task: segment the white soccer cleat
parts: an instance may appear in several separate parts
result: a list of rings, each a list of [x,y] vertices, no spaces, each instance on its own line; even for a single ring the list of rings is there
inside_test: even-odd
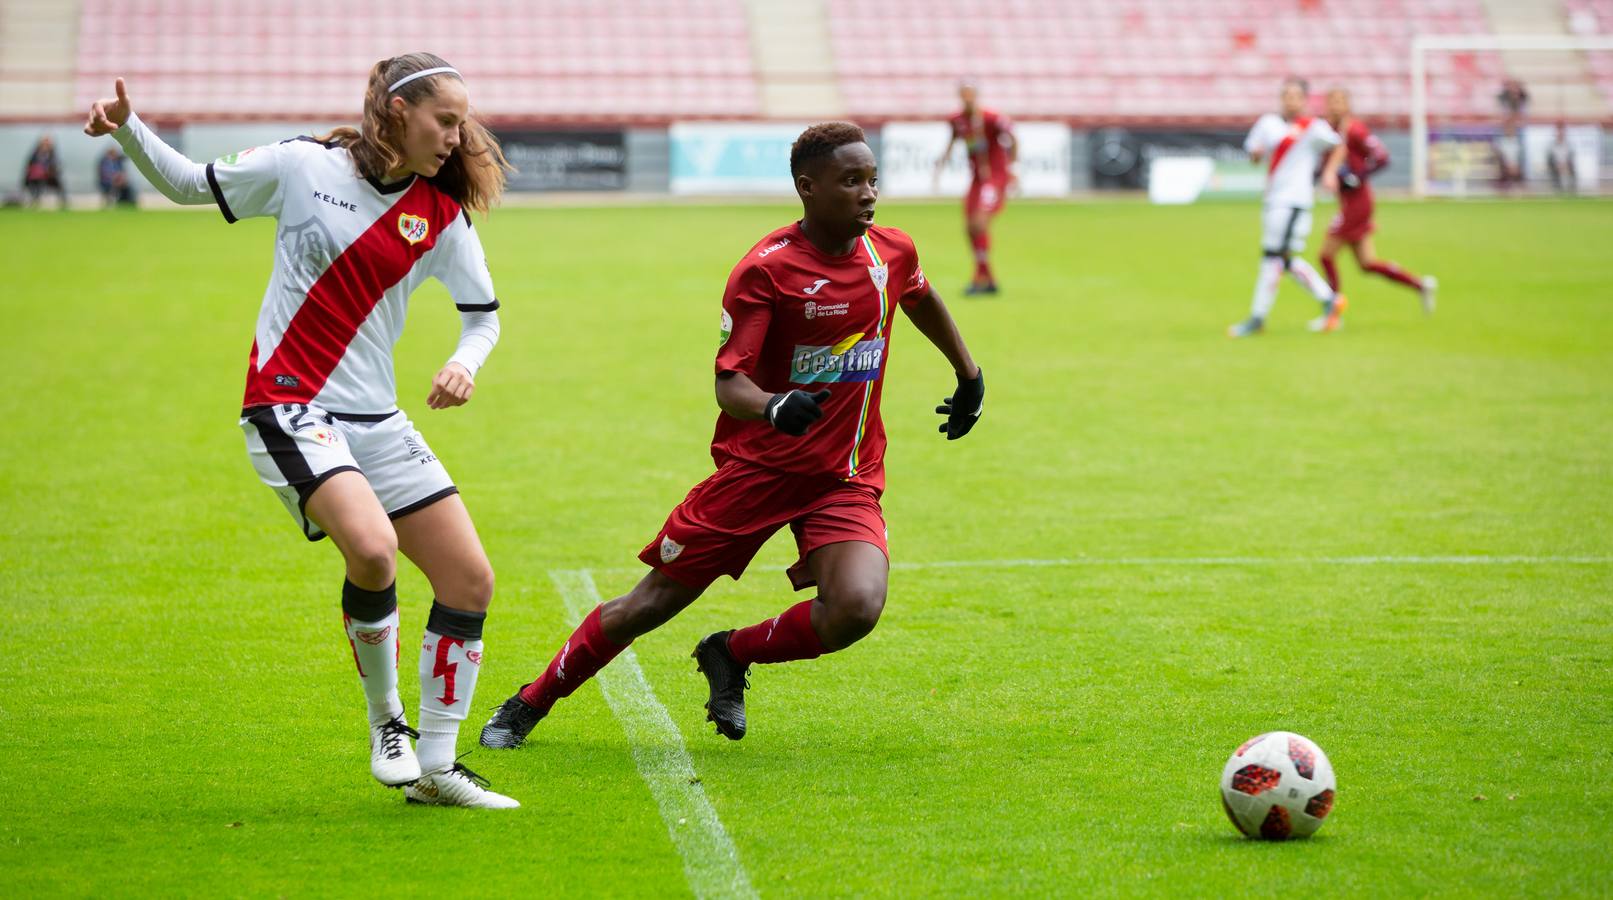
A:
[[[399,714],[391,719],[370,725],[371,758],[370,763],[372,775],[385,786],[400,787],[421,777],[421,771],[416,754],[410,742],[410,738],[418,738],[418,732],[408,726],[403,715]]]
[[[448,806],[489,809],[511,809],[520,807],[520,803],[512,798],[488,790],[488,780],[456,762],[451,768],[424,774],[417,780],[407,785],[404,790],[407,802],[427,805]]]
[[[1431,315],[1435,310],[1438,282],[1436,277],[1430,276],[1423,276],[1420,294],[1422,309],[1425,315]]]

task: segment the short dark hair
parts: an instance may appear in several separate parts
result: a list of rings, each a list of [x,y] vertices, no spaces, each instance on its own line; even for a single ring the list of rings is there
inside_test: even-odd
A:
[[[792,177],[799,176],[808,165],[817,160],[830,157],[840,146],[866,141],[866,135],[860,127],[852,123],[843,121],[816,124],[805,129],[792,145],[790,159]]]
[[[1292,76],[1285,77],[1282,84],[1282,88],[1285,89],[1290,85],[1296,85],[1308,96],[1310,92],[1308,81],[1300,76]]]

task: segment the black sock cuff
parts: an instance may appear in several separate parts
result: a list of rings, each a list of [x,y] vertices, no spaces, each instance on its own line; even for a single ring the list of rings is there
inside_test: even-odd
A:
[[[342,599],[343,612],[352,619],[364,622],[378,622],[390,616],[397,608],[396,582],[379,591],[371,591],[358,587],[349,580],[344,580]]]
[[[482,640],[483,628],[486,612],[475,612],[453,609],[434,601],[428,617],[427,630],[440,635],[466,640]]]

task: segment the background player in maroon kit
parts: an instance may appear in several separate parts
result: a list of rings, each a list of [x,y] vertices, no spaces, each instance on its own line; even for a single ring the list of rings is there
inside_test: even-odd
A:
[[[1329,283],[1336,292],[1341,288],[1335,256],[1343,245],[1350,247],[1362,272],[1377,274],[1419,291],[1424,312],[1433,313],[1437,281],[1432,276],[1419,278],[1396,264],[1378,260],[1371,235],[1375,230],[1373,197],[1369,178],[1389,163],[1389,152],[1363,122],[1351,116],[1348,91],[1334,87],[1327,96],[1327,120],[1344,140],[1346,149],[1345,162],[1339,173],[1339,211],[1331,223],[1321,251],[1320,259]]]
[[[971,183],[965,199],[966,230],[973,250],[976,266],[972,281],[965,294],[995,294],[998,289],[989,262],[990,241],[989,230],[990,221],[1002,208],[1016,181],[1017,144],[1008,117],[978,106],[976,85],[965,81],[958,89],[964,109],[950,119],[952,134],[946,149],[936,163],[937,175],[944,166],[954,142],[962,141],[968,156],[971,172]]]
[[[792,146],[791,167],[805,215],[760,240],[733,270],[722,302],[723,342],[716,358],[716,395],[720,411],[711,450],[718,471],[691,490],[639,557],[653,568],[630,592],[591,611],[538,679],[504,702],[481,732],[487,747],[517,747],[560,698],[568,696],[637,638],[673,618],[722,574],[738,579],[758,549],[785,524],[793,531],[801,555],[787,573],[796,591],[816,585],[818,595],[752,627],[714,633],[699,642],[694,655],[709,683],[708,718],[722,735],[738,740],[746,731],[744,692],[749,665],[812,658],[845,648],[872,631],[884,606],[889,571],[881,506],[885,438],[878,408],[896,306],[942,352],[957,374],[957,392],[936,410],[947,418],[939,429],[950,440],[966,435],[982,412],[983,379],[942,300],[924,278],[912,240],[898,229],[874,227],[877,164],[861,130],[850,123],[825,123],[808,128]]]

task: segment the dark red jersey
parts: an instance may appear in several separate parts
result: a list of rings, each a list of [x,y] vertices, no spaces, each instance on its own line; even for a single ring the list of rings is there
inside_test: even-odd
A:
[[[1357,119],[1351,119],[1346,123],[1342,136],[1345,142],[1346,150],[1345,165],[1363,178],[1360,192],[1370,192],[1369,182],[1367,177],[1386,166],[1390,158],[1386,147],[1368,128],[1364,123]]]
[[[978,109],[974,118],[961,111],[950,119],[953,136],[963,141],[969,160],[972,178],[976,181],[1005,182],[1008,176],[1009,163],[1008,150],[1013,140],[1012,125],[1008,118],[992,110]],[[989,179],[982,176],[982,161],[990,175]]]
[[[834,477],[884,490],[883,458],[886,441],[879,409],[883,377],[889,359],[891,331],[897,307],[915,304],[929,291],[912,240],[898,229],[873,226],[848,255],[832,257],[813,246],[796,222],[770,234],[755,245],[732,271],[723,300],[723,341],[716,358],[715,371],[743,373],[767,392],[830,390],[823,416],[804,437],[792,437],[776,430],[764,419],[742,420],[720,413],[711,450],[718,465],[735,458],[786,472]]]

